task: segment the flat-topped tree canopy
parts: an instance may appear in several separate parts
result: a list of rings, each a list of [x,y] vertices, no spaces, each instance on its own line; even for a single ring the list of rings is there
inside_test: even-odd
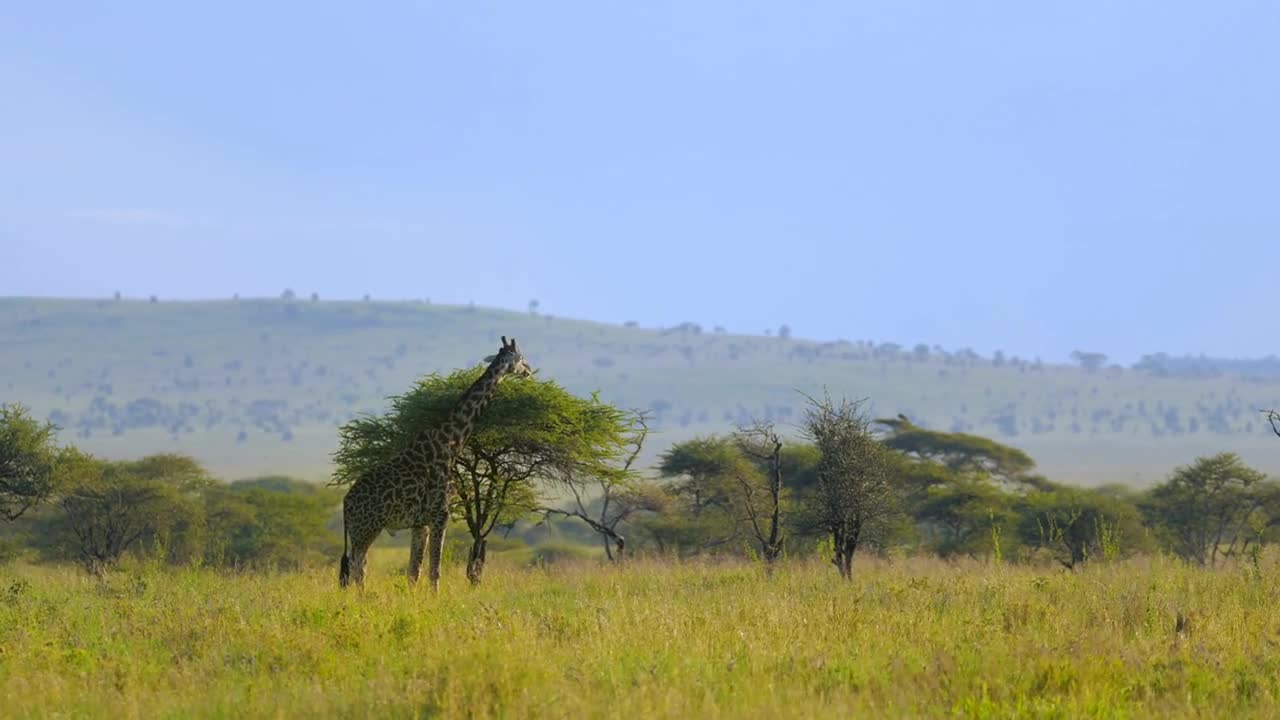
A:
[[[1023,451],[977,435],[929,430],[916,425],[904,416],[877,419],[875,423],[888,429],[888,435],[882,440],[886,446],[905,455],[941,463],[956,472],[982,472],[1005,479],[1013,479],[1026,474],[1035,468],[1035,461]]]
[[[632,423],[627,413],[599,400],[574,396],[553,380],[522,379],[501,384],[487,410],[476,418],[474,429],[461,455],[480,455],[502,463],[536,464],[549,478],[556,470],[567,468],[608,473],[629,442]],[[340,429],[340,446],[333,456],[336,464],[332,484],[349,485],[380,462],[388,461],[418,433],[441,423],[462,395],[484,372],[483,365],[445,375],[431,374],[419,380],[409,392],[391,398],[391,407],[384,415],[364,415],[350,421]]]

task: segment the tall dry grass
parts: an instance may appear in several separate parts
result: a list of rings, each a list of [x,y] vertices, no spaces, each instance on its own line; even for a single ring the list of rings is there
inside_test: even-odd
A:
[[[73,569],[15,565],[0,569],[0,717],[174,717],[750,717],[1280,717],[1280,575],[1274,561],[1217,571],[1197,570],[1163,558],[1100,564],[1077,571],[927,560],[857,561],[854,582],[841,582],[830,564],[788,564],[771,578],[754,565],[636,563],[619,568],[587,563],[535,569],[492,563],[483,588],[467,588],[459,567],[449,568],[437,597],[396,575],[402,556],[381,555],[364,592],[340,592],[331,568],[286,575],[238,575],[137,566],[95,581]]]

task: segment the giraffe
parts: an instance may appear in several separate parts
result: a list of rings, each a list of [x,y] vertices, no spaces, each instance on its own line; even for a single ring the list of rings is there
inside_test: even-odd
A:
[[[340,565],[339,582],[344,588],[353,580],[362,587],[368,548],[383,530],[412,529],[412,537],[408,577],[412,583],[419,579],[424,551],[429,555],[429,577],[433,591],[437,591],[443,541],[453,489],[453,467],[456,453],[466,444],[477,418],[494,396],[500,382],[508,376],[529,377],[536,372],[527,364],[513,337],[510,342],[503,336],[500,352],[485,359],[489,364],[484,373],[457,401],[441,424],[423,429],[403,449],[353,484],[343,501],[344,551]]]

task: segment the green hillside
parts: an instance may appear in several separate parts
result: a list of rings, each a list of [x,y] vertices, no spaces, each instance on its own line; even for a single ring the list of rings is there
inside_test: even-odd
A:
[[[752,416],[797,422],[805,404],[797,390],[867,397],[878,415],[902,413],[927,426],[985,434],[1030,452],[1047,474],[1066,481],[1147,483],[1201,454],[1232,449],[1263,470],[1280,471],[1280,439],[1273,436],[1258,408],[1280,406],[1280,381],[1225,373],[1166,376],[1147,369],[1102,368],[1095,371],[925,347],[907,348],[865,341],[821,343],[789,338],[730,335],[689,324],[667,329],[625,327],[523,313],[422,303],[241,300],[198,302],[16,299],[0,299],[0,401],[25,403],[64,428],[63,439],[102,455],[117,457],[160,451],[190,452],[226,478],[279,471],[319,480],[327,476],[338,425],[357,413],[382,411],[386,396],[402,392],[421,374],[472,365],[497,349],[499,335],[515,336],[543,377],[554,378],[577,394],[599,390],[602,398],[622,406],[652,410],[658,431],[648,448],[651,457],[672,442],[700,433],[723,431]]]

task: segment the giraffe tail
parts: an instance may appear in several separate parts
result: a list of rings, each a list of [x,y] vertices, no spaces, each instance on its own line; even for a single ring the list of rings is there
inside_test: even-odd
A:
[[[340,586],[345,588],[349,585],[351,572],[350,563],[348,534],[346,524],[346,510],[344,501],[343,518],[343,527],[344,549],[340,562],[339,580]]]

